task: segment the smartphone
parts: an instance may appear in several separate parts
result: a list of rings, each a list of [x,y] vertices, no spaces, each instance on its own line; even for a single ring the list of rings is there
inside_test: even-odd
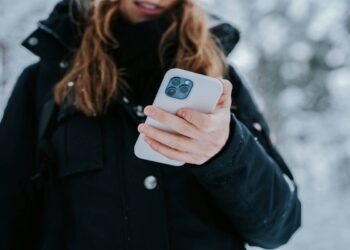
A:
[[[180,69],[175,68],[167,71],[163,79],[153,103],[153,105],[166,111],[175,114],[180,108],[188,108],[205,113],[212,113],[222,93],[223,89],[221,81],[215,78]],[[134,153],[138,158],[174,166],[181,166],[185,163],[183,162],[172,160],[153,150],[143,139],[143,134],[140,134],[134,147]],[[174,130],[147,116],[145,123],[154,127],[170,132],[176,133]]]

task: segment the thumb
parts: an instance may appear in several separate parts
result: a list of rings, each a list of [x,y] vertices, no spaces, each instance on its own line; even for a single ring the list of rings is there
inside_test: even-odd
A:
[[[230,109],[232,101],[231,95],[232,93],[232,83],[229,81],[225,79],[220,78],[216,78],[221,81],[223,87],[223,91],[221,95],[217,104],[216,109],[227,108],[229,108]]]

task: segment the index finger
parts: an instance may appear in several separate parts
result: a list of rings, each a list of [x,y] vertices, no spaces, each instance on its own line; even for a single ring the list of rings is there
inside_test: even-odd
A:
[[[157,107],[153,106],[149,105],[151,106],[147,106],[144,110],[145,114],[155,120],[169,127],[175,131],[181,134],[191,138],[197,138],[198,136],[198,132],[196,128],[190,123],[174,114],[168,112]]]

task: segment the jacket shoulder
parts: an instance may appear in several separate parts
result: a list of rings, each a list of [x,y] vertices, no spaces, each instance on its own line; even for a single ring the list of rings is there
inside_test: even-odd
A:
[[[19,75],[14,85],[4,110],[3,119],[7,113],[14,114],[11,112],[15,109],[28,107],[28,104],[34,101],[35,88],[36,84],[36,77],[38,69],[39,62],[35,62],[25,67]]]
[[[16,95],[23,94],[22,95],[34,93],[35,81],[39,66],[39,62],[35,62],[26,66],[19,75],[14,85],[14,87],[10,96],[10,100],[11,99],[15,98],[12,96]]]
[[[16,88],[16,85],[27,84],[31,85],[32,81],[30,80],[34,80],[39,67],[40,61],[34,63],[32,63],[24,67],[24,68],[20,74],[15,85]]]
[[[250,92],[243,81],[241,77],[235,68],[231,65],[229,65],[227,74],[227,78],[230,80],[233,85],[232,96],[233,104],[235,107],[236,111],[236,115],[241,116],[241,115],[245,116],[250,115],[260,115],[261,113],[257,104],[253,98]]]
[[[17,159],[15,155],[25,155],[29,158],[33,157],[29,154],[33,147],[28,145],[34,144],[36,126],[35,101],[35,73],[37,69],[37,63],[26,66],[20,74],[14,86],[4,110],[3,116],[0,123],[0,166],[3,167],[7,166],[12,167],[16,166],[21,159]]]
[[[228,22],[213,14],[209,13],[208,14],[208,20],[209,30],[212,34],[225,55],[228,56],[234,49],[238,43],[240,39],[240,34],[239,30]]]

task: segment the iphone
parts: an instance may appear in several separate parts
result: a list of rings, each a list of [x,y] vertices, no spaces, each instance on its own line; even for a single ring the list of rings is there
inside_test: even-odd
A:
[[[153,105],[168,112],[175,114],[180,108],[188,108],[205,113],[212,113],[222,93],[223,89],[222,82],[218,79],[211,77],[180,69],[175,68],[167,71],[164,77],[153,103]],[[172,160],[153,150],[144,140],[142,134],[140,134],[134,147],[134,153],[140,159],[152,161],[168,165],[177,166],[181,166],[185,163],[173,160]],[[175,133],[175,131],[150,117],[146,117],[145,123],[152,126],[166,131]]]

